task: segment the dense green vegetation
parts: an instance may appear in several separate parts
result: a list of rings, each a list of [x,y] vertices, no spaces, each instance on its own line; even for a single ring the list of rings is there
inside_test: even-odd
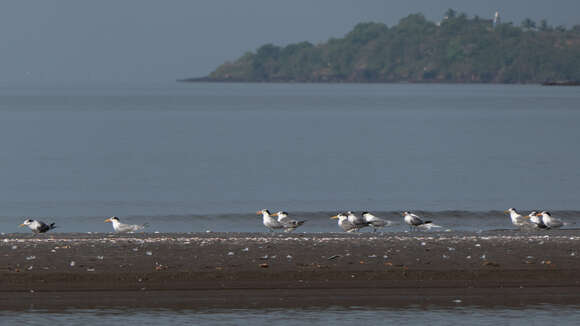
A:
[[[469,18],[450,9],[445,18],[438,24],[426,20],[422,14],[413,14],[403,19],[395,26],[389,27],[381,23],[360,23],[343,38],[332,38],[325,43],[316,45],[306,42],[281,47],[270,44],[263,45],[254,53],[250,51],[235,61],[223,64],[207,77],[197,80],[267,82],[278,81],[304,82],[453,82],[514,83],[536,83],[552,80],[580,80],[580,25],[568,29],[562,26],[552,27],[544,19],[539,25],[527,18],[519,27],[508,22],[492,27],[492,21],[477,17]]]

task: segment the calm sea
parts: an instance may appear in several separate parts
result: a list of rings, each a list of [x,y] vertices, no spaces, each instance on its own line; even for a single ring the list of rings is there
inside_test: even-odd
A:
[[[561,211],[570,220],[579,215],[580,205],[580,88],[498,85],[238,84],[171,83],[167,84],[46,86],[0,86],[0,181],[0,225],[2,232],[19,232],[18,226],[26,216],[58,222],[60,232],[108,231],[111,227],[101,222],[113,214],[131,222],[148,221],[156,231],[198,231],[208,229],[223,231],[257,230],[246,221],[261,225],[254,213],[258,209],[284,210],[308,217],[344,210],[391,212],[402,210],[420,210],[437,214],[447,210],[460,217],[483,216],[498,218],[488,228],[510,226],[502,211],[510,207]]]

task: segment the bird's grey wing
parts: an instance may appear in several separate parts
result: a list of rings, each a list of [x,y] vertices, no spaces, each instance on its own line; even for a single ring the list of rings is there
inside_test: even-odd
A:
[[[289,224],[293,222],[296,222],[290,218],[286,216],[286,217],[281,218],[277,221],[284,225]]]
[[[340,225],[341,228],[345,231],[351,231],[357,228],[356,227],[352,222],[344,220]]]
[[[50,230],[50,227],[45,223],[41,221],[38,221],[39,226],[38,227],[37,231],[40,233],[42,233],[46,232]]]
[[[411,215],[411,223],[414,225],[419,225],[423,223],[422,219],[415,215]]]
[[[370,220],[370,224],[375,227],[385,227],[383,226],[387,225],[387,221],[380,219],[376,219],[371,221]]]

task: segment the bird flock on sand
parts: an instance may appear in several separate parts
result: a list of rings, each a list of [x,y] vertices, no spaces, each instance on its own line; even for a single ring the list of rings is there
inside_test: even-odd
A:
[[[346,232],[357,232],[366,227],[371,228],[373,232],[383,228],[392,226],[398,223],[378,217],[369,212],[364,212],[359,216],[350,210],[345,213],[339,213],[331,217],[331,219],[337,219],[338,227]],[[528,228],[543,229],[557,229],[567,224],[561,220],[554,217],[547,211],[533,211],[526,215],[522,215],[517,212],[515,208],[510,208],[504,212],[508,213],[512,224],[522,229]],[[282,230],[285,232],[292,232],[304,224],[306,220],[297,219],[291,218],[287,212],[281,211],[271,214],[268,209],[262,209],[256,213],[262,216],[263,225],[271,232],[278,230]],[[422,231],[442,227],[429,220],[425,220],[416,214],[406,211],[402,212],[403,220],[409,227],[409,231]],[[141,231],[148,227],[148,223],[142,224],[128,224],[122,223],[118,217],[112,216],[104,221],[112,223],[113,231],[119,233],[128,233]],[[41,221],[30,219],[26,219],[19,227],[27,226],[34,234],[45,233],[56,228],[55,223],[47,224]]]
[[[542,211],[538,213],[537,211],[533,211],[528,214],[524,216],[517,212],[515,208],[510,208],[504,212],[509,214],[512,224],[518,227],[523,228],[531,228],[529,227],[540,229],[552,229],[559,228],[567,224],[563,222],[563,221],[559,219],[554,217],[547,211]]]
[[[147,223],[139,225],[133,224],[129,224],[121,223],[119,217],[113,216],[105,220],[105,223],[111,222],[113,227],[114,232],[122,233],[137,232],[145,229],[148,225]],[[56,228],[55,223],[47,224],[41,221],[26,219],[19,227],[27,226],[34,234],[45,233],[51,230]]]

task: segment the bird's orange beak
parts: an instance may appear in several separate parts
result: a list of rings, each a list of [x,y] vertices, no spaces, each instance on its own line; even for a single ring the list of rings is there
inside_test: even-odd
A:
[[[20,224],[19,227],[21,227],[25,226],[25,224]]]
[[[110,218],[107,219],[103,222],[107,223],[108,222],[112,222]]]
[[[262,213],[263,212],[259,211],[255,213],[258,215],[262,215]]]
[[[329,218],[331,219],[338,219],[338,215],[336,215],[331,217]]]

